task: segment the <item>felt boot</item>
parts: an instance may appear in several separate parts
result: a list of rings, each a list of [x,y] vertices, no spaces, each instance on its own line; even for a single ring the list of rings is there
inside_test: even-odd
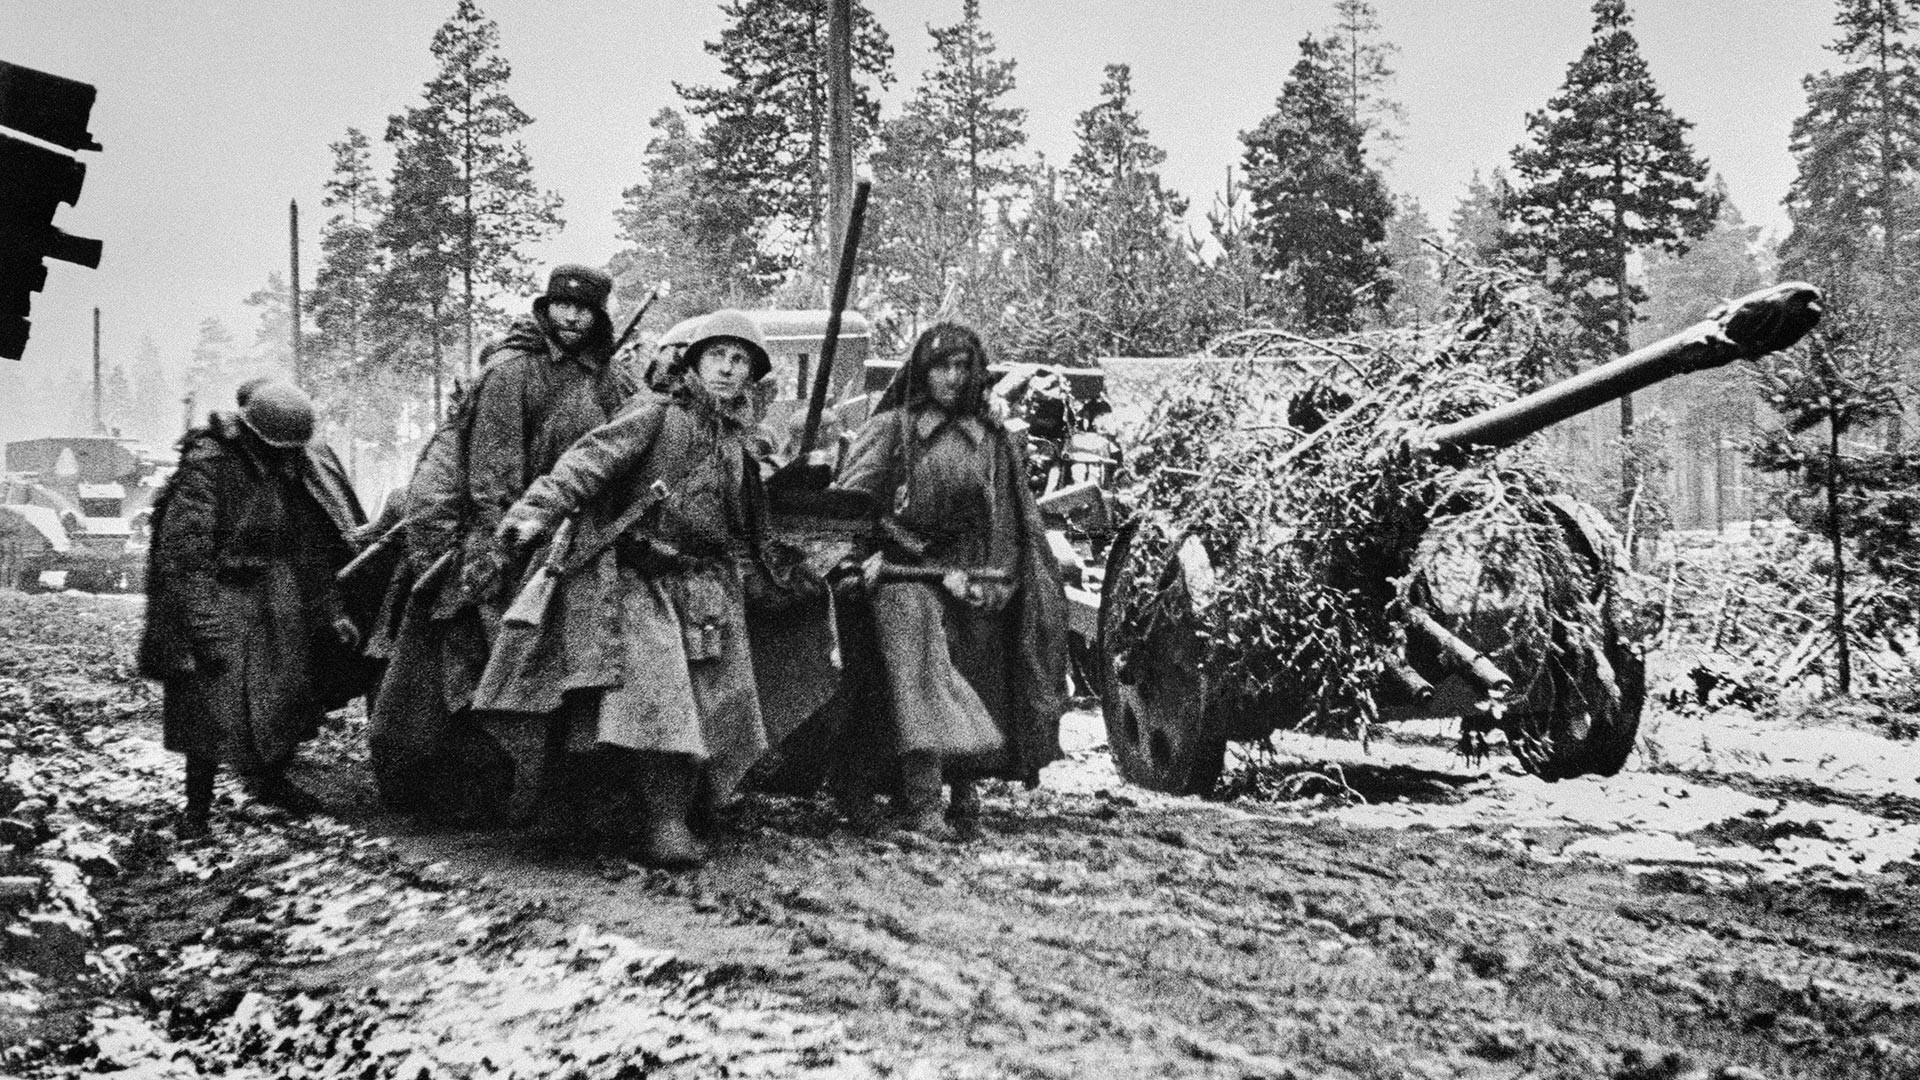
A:
[[[689,869],[700,865],[706,858],[706,848],[694,835],[690,827],[690,815],[699,779],[699,769],[694,760],[684,755],[662,754],[639,755],[639,771],[646,811],[641,856],[647,864],[667,869]]]
[[[903,755],[901,761],[902,828],[935,839],[944,840],[953,838],[955,834],[945,819],[942,804],[942,777],[939,758],[932,753],[917,752]]]

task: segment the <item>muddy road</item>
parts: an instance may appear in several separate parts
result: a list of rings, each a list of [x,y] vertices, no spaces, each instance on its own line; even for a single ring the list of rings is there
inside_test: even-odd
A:
[[[7,1067],[24,1076],[512,1076],[1683,1077],[1920,1077],[1920,750],[1840,711],[1784,725],[1734,711],[1650,715],[1644,749],[1621,777],[1544,785],[1499,759],[1462,761],[1435,725],[1359,745],[1286,735],[1260,769],[1228,777],[1245,794],[1222,802],[1163,797],[1121,785],[1107,764],[1097,715],[1070,716],[1071,759],[1049,769],[1041,789],[989,788],[979,837],[954,845],[849,829],[826,802],[755,796],[709,866],[692,874],[608,873],[590,859],[494,833],[438,829],[377,809],[352,720],[335,725],[305,751],[299,777],[327,801],[330,813],[295,821],[223,785],[212,839],[183,844],[169,831],[181,770],[157,745],[156,698],[125,673],[139,607],[121,599],[0,596],[0,690],[10,781],[58,794],[40,857],[75,868],[90,900],[88,953],[66,981],[16,978],[20,949],[9,946]]]

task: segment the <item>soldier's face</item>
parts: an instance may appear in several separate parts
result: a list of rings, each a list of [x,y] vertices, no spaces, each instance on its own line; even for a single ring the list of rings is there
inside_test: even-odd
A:
[[[593,323],[593,311],[588,307],[571,300],[551,300],[547,307],[547,315],[555,336],[563,346],[570,348],[578,345],[591,330]]]
[[[726,401],[736,397],[744,390],[751,367],[751,356],[745,347],[728,341],[720,341],[705,347],[697,361],[696,374],[706,389],[716,397]]]
[[[927,370],[928,394],[935,404],[943,410],[952,411],[956,406],[969,378],[970,366],[968,358],[963,355],[950,354],[934,362]]]

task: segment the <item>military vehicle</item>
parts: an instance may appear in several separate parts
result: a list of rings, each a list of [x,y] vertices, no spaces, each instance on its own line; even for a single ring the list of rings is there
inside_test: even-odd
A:
[[[5,446],[5,474],[0,476],[0,586],[32,590],[45,587],[44,573],[64,574],[64,586],[91,592],[142,589],[152,502],[172,467],[169,459],[147,452],[131,440],[109,436],[74,436],[14,441]]]

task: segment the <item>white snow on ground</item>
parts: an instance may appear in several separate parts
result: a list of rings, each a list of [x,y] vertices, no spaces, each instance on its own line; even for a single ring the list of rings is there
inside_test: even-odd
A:
[[[1760,720],[1741,710],[1724,709],[1708,716],[1690,716],[1651,711],[1643,728],[1641,752],[1615,778],[1590,777],[1550,784],[1522,774],[1505,755],[1473,765],[1441,745],[1376,741],[1366,748],[1354,741],[1282,732],[1272,738],[1279,755],[1306,761],[1412,767],[1461,777],[1462,802],[1320,807],[1310,803],[1276,804],[1261,809],[1323,817],[1359,826],[1473,829],[1501,833],[1539,858],[1591,857],[1643,868],[1678,865],[1751,869],[1772,878],[1812,871],[1842,876],[1880,872],[1887,864],[1920,857],[1920,824],[1810,801],[1758,797],[1725,784],[1689,779],[1649,768],[1721,775],[1745,774],[1764,781],[1801,781],[1840,793],[1865,796],[1898,795],[1920,800],[1920,746],[1836,722],[1805,727]],[[1098,712],[1077,711],[1063,722],[1062,741],[1069,758],[1047,769],[1042,781],[1048,789],[1071,793],[1120,792],[1144,805],[1203,804],[1128,787],[1112,769]],[[1555,852],[1528,839],[1528,831],[1559,829],[1583,833]],[[1692,837],[1707,826],[1730,822],[1757,845]],[[1245,813],[1255,806],[1221,806],[1226,813]]]

